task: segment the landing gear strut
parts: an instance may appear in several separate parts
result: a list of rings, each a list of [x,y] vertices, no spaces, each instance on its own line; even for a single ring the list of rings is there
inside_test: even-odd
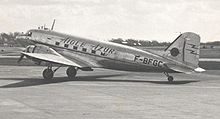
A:
[[[49,64],[47,68],[43,71],[43,75],[44,79],[45,79],[49,80],[53,78],[54,74],[61,66],[58,67],[54,70],[52,70],[52,64]],[[74,79],[77,73],[77,67],[73,67],[72,66],[68,67],[68,69],[66,71],[66,73],[69,79]]]
[[[174,76],[171,76],[166,72],[163,73],[166,75],[169,82],[170,83],[172,83],[174,78],[172,77]]]
[[[66,73],[69,79],[71,79],[75,78],[77,72],[77,68],[75,67],[68,67],[68,70],[67,68]]]

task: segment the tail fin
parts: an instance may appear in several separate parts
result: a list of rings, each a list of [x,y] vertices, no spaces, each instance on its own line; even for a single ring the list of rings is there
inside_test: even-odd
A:
[[[200,36],[194,33],[190,32],[186,32],[184,33],[179,35],[165,50],[165,56],[174,60],[178,61],[194,68],[197,68],[198,66],[199,60],[200,42]]]

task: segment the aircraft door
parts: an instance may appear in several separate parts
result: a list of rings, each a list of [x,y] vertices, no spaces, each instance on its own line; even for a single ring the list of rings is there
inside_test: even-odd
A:
[[[134,61],[135,56],[133,54],[122,52],[118,52],[117,51],[116,56],[115,58],[119,60],[126,61]]]

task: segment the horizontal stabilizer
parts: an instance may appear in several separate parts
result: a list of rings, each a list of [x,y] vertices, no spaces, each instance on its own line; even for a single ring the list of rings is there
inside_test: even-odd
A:
[[[198,73],[202,72],[206,71],[206,70],[200,67],[199,67],[195,69],[194,68],[195,72],[200,72]]]
[[[194,73],[192,72],[197,72],[198,73],[206,71],[207,70],[201,69],[203,68],[198,67],[194,69],[190,68],[186,66],[177,65],[173,64],[166,64],[166,67],[175,71],[178,72],[189,74]]]

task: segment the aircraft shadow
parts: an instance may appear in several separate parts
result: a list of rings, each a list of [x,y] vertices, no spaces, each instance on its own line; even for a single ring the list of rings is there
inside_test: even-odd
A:
[[[102,78],[115,77],[126,76],[130,74],[115,74],[113,75],[106,75],[88,76],[79,76],[75,79],[69,79],[66,77],[53,77],[55,78],[51,80],[47,80],[35,78],[0,78],[0,80],[21,80],[20,82],[9,84],[1,86],[0,87],[1,88],[14,88],[25,87],[41,85],[52,84],[65,82],[76,81],[80,81],[97,82],[120,82],[137,83],[148,83],[159,84],[176,85],[186,84],[196,82],[198,82],[198,80],[188,80],[174,81],[173,83],[169,83],[167,80],[161,81],[155,81],[137,80],[130,80],[123,79],[123,80],[119,78],[117,79],[104,79]]]

